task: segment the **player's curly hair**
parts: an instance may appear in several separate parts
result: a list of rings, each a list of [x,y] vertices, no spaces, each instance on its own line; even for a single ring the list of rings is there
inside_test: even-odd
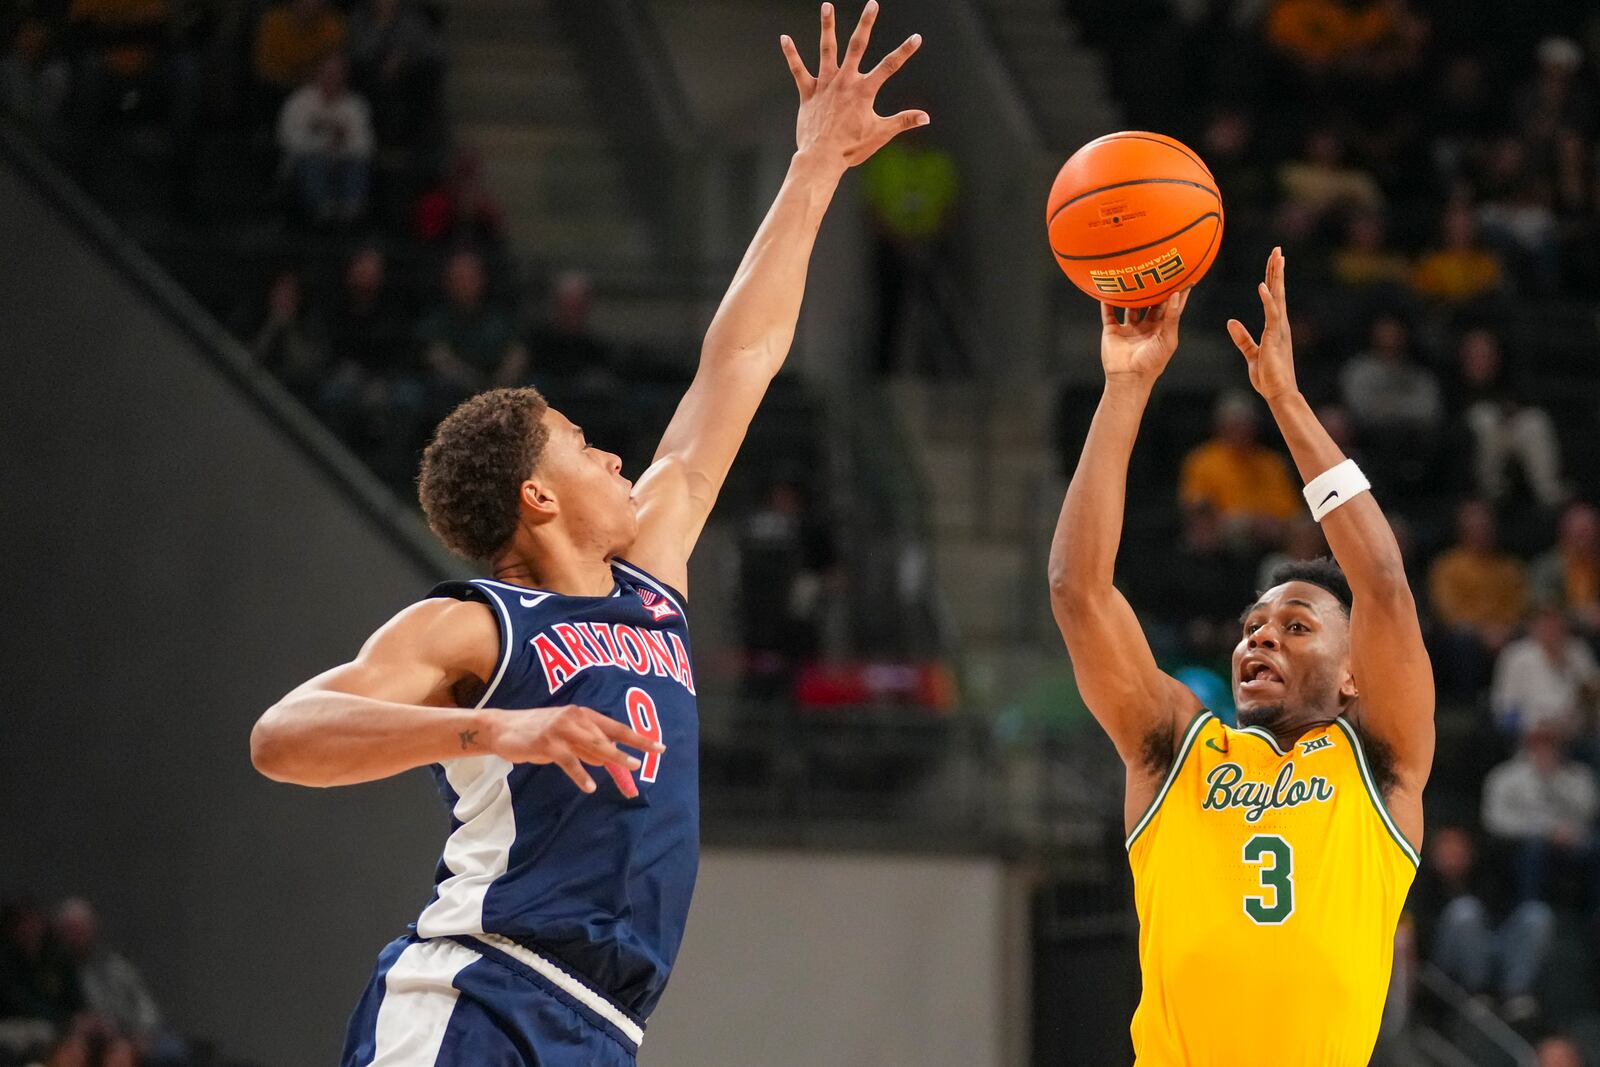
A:
[[[418,483],[419,499],[430,528],[449,550],[472,561],[490,561],[514,535],[519,515],[518,489],[536,468],[549,435],[542,418],[549,404],[539,391],[532,388],[502,388],[481,393],[460,404],[440,423],[423,455]]]
[[[1267,585],[1269,589],[1290,581],[1300,581],[1319,586],[1335,596],[1348,618],[1353,602],[1353,596],[1347,579],[1338,563],[1331,557],[1325,556],[1310,560],[1289,560],[1276,565],[1268,574]]]

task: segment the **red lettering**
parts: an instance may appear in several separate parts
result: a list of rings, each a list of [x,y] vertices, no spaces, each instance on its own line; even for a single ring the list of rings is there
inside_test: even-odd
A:
[[[657,714],[655,703],[649,694],[642,689],[635,687],[627,691],[625,701],[630,722],[634,730],[659,743],[662,737],[662,727]],[[655,782],[662,758],[662,753],[649,752],[643,755],[641,767],[638,773],[639,780],[646,782]]]
[[[548,635],[540,633],[531,640],[538,653],[548,689],[553,693],[580,671],[579,666],[566,656]]]
[[[634,627],[624,624],[618,624],[613,627],[614,634],[625,659],[627,668],[638,674],[648,674],[650,667],[649,658],[638,632]]]
[[[677,633],[668,633],[671,642],[674,658],[678,668],[678,678],[692,696],[696,692],[690,659],[685,644]]]
[[[595,639],[595,647],[600,651],[602,660],[608,661],[611,666],[624,667],[623,659],[618,647],[612,627],[608,623],[597,622],[578,624]]]
[[[646,648],[654,673],[662,677],[671,677],[681,682],[676,666],[664,635],[651,630],[641,630],[641,636],[645,639]]]
[[[569,623],[557,623],[552,626],[552,630],[562,639],[568,653],[580,670],[599,665],[599,660],[590,651],[584,643],[577,629]]]

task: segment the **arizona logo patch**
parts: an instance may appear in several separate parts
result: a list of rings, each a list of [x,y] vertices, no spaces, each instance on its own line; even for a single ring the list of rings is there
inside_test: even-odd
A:
[[[677,612],[670,602],[664,597],[650,590],[637,588],[636,592],[644,607],[651,615],[657,621],[676,616]]]

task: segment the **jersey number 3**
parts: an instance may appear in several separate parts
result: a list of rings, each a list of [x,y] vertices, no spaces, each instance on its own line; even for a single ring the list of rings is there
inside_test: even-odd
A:
[[[1243,908],[1248,917],[1260,925],[1279,925],[1289,918],[1294,909],[1292,868],[1293,864],[1292,846],[1280,836],[1263,834],[1248,839],[1243,850],[1243,859],[1246,864],[1259,865],[1260,884],[1265,892],[1262,896],[1248,895],[1244,897]]]
[[[662,730],[654,699],[642,688],[634,687],[628,690],[625,698],[626,708],[631,726],[637,732],[659,743],[662,738]],[[644,753],[638,779],[645,782],[656,782],[662,758],[662,753]]]

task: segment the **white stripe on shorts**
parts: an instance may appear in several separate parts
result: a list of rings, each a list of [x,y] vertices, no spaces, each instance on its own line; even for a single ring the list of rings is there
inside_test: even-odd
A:
[[[642,1045],[644,1034],[643,1029],[608,999],[546,957],[507,937],[495,934],[481,934],[475,938],[515,959],[539,974],[625,1035],[637,1047]]]
[[[376,1017],[375,1054],[370,1067],[434,1067],[459,993],[452,983],[458,973],[482,957],[456,942],[442,939],[414,944],[404,949],[386,975],[384,994]]]

